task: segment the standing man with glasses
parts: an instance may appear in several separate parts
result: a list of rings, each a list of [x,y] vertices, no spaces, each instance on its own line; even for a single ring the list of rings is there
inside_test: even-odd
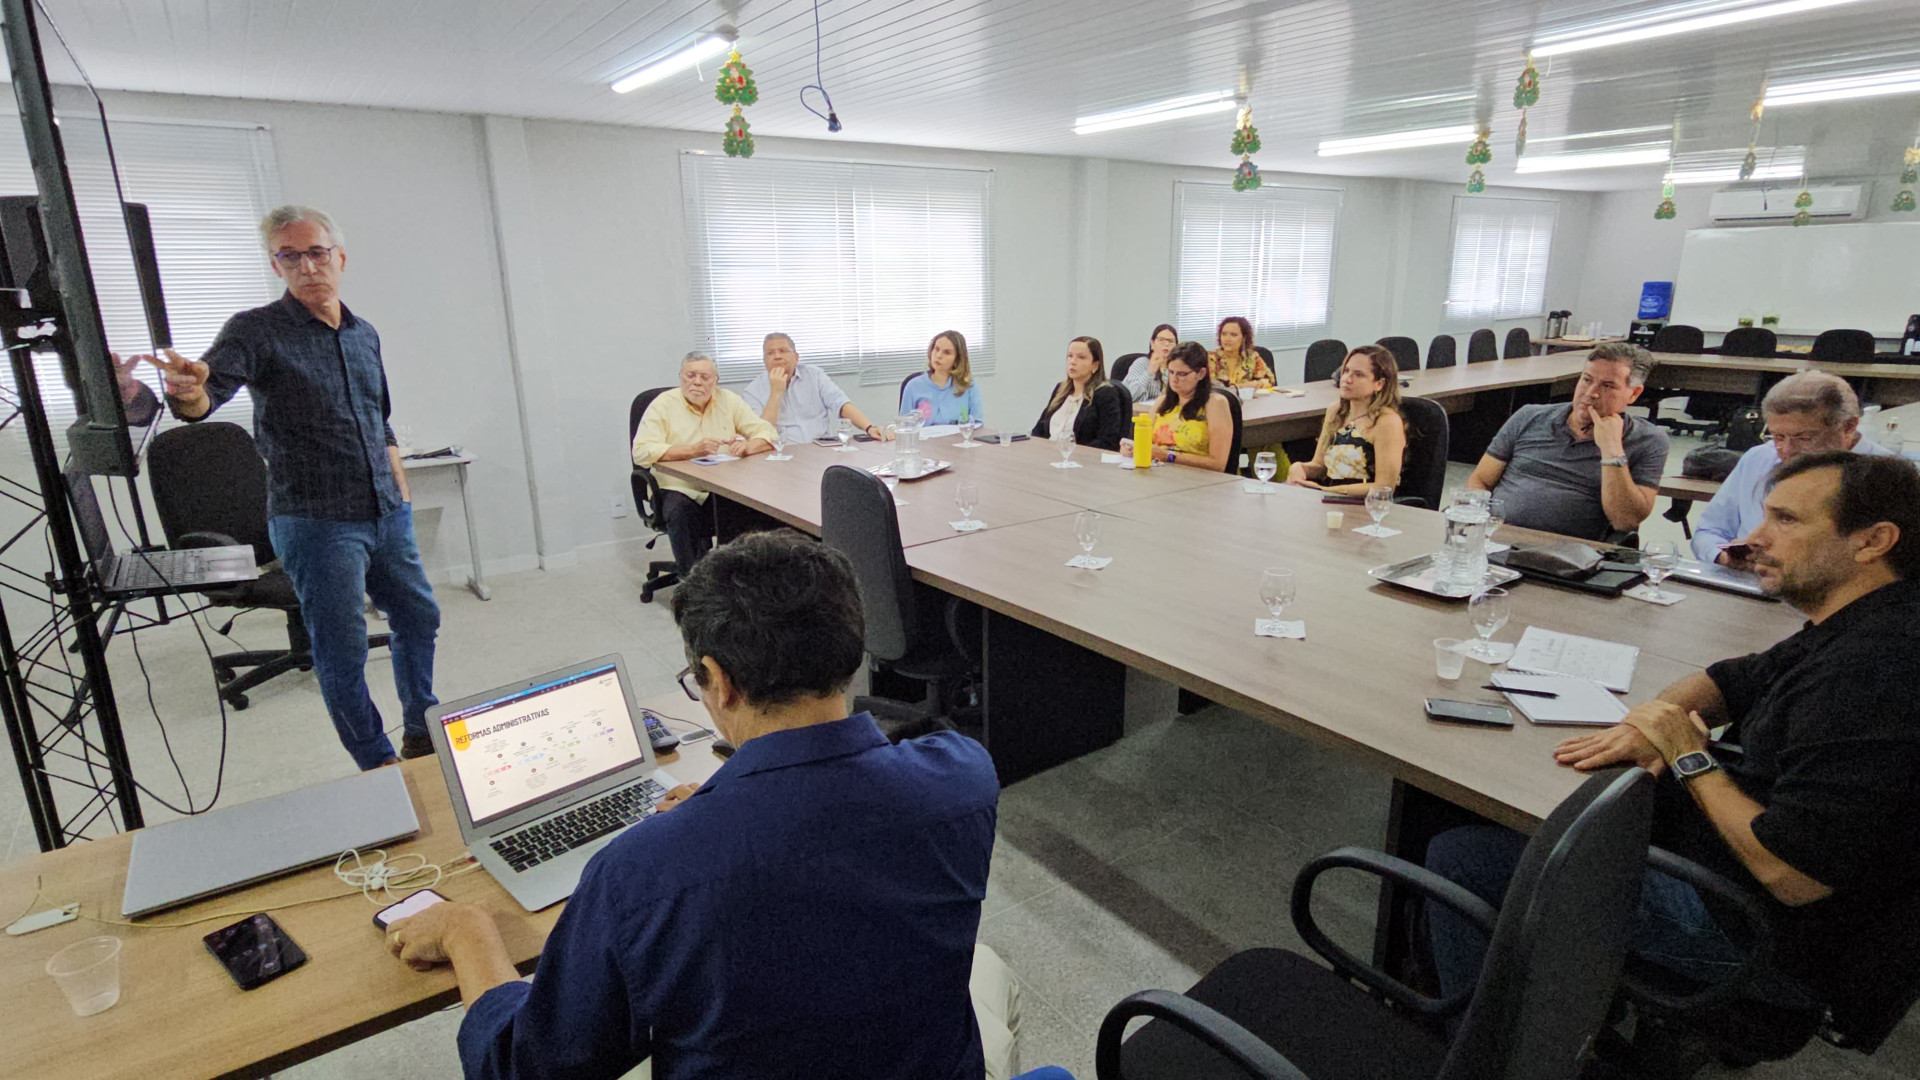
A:
[[[432,692],[434,648],[441,617],[414,540],[407,483],[389,420],[390,404],[378,333],[339,300],[339,280],[347,262],[343,236],[327,214],[309,207],[290,205],[273,210],[260,224],[262,242],[287,290],[279,301],[232,316],[201,361],[189,360],[168,349],[163,358],[146,358],[163,370],[172,414],[189,423],[204,419],[246,385],[252,393],[257,444],[269,467],[269,531],[273,546],[294,585],[325,704],[343,745],[363,770],[397,761],[366,683],[367,633],[364,603],[368,596],[388,615],[394,676],[405,719],[401,758],[433,754],[424,714],[437,702]]]
[[[1785,378],[1770,389],[1762,402],[1768,438],[1744,453],[1704,511],[1690,541],[1697,559],[1744,570],[1751,567],[1738,542],[1762,524],[1769,477],[1777,466],[1808,453],[1849,450],[1857,454],[1890,455],[1894,452],[1875,444],[1858,430],[1861,411],[1855,392],[1844,379],[1824,371],[1806,371]]]

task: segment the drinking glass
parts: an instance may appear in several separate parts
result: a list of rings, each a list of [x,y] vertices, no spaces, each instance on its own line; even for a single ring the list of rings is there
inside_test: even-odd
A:
[[[1479,639],[1468,649],[1468,655],[1487,662],[1496,654],[1490,643],[1492,636],[1509,621],[1511,610],[1509,594],[1505,588],[1487,588],[1473,596],[1469,602],[1469,613]]]
[[[834,434],[841,444],[839,452],[845,452],[856,449],[849,444],[854,431],[852,421],[843,417],[837,421]]]
[[[1067,433],[1055,439],[1056,444],[1061,456],[1061,461],[1063,466],[1071,463],[1072,455],[1076,445],[1071,433]]]
[[[962,439],[958,445],[961,447],[970,448],[977,445],[972,438],[972,432],[979,422],[972,420],[963,414],[959,427],[962,433]]]
[[[1392,507],[1395,488],[1389,485],[1375,485],[1370,487],[1365,497],[1365,508],[1373,520],[1374,526],[1378,528]]]
[[[1098,542],[1103,515],[1092,511],[1084,511],[1077,514],[1075,520],[1075,534],[1084,554],[1090,556]]]
[[[1662,587],[1662,583],[1673,573],[1678,564],[1679,552],[1676,544],[1670,540],[1649,544],[1643,549],[1642,568],[1654,588],[1653,597],[1662,601],[1669,597]]]
[[[896,491],[899,481],[897,465],[888,469],[881,477],[889,493],[893,498],[894,506],[902,506],[907,504],[897,497]]]
[[[1464,643],[1457,639],[1443,638],[1433,640],[1436,663],[1436,674],[1440,679],[1450,681],[1458,679],[1463,671],[1466,655],[1462,647]]]
[[[1281,618],[1285,609],[1295,598],[1295,576],[1293,570],[1281,568],[1268,568],[1263,571],[1260,584],[1260,596],[1274,620]]]
[[[1273,478],[1277,472],[1277,460],[1274,452],[1263,452],[1256,453],[1255,462],[1255,473],[1263,487],[1270,487]]]
[[[77,1016],[90,1016],[105,1010],[116,1003],[120,995],[120,940],[109,935],[85,938],[56,952],[45,964],[45,972],[56,981]]]
[[[777,431],[772,438],[773,454],[769,456],[768,460],[776,461],[789,460],[788,456],[784,454],[784,436]]]
[[[1489,498],[1487,502],[1488,519],[1484,527],[1484,536],[1491,542],[1494,533],[1505,521],[1506,504],[1503,498]]]
[[[971,520],[971,514],[979,502],[980,494],[978,486],[975,482],[963,480],[958,483],[955,492],[955,503],[963,516],[963,520]]]

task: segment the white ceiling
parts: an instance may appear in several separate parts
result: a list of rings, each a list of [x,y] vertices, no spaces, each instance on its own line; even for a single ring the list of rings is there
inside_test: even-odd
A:
[[[103,88],[512,115],[712,131],[716,149],[729,111],[692,72],[623,96],[606,87],[616,76],[718,24],[735,24],[762,97],[747,113],[755,134],[1230,166],[1231,112],[1093,136],[1072,135],[1074,117],[1199,92],[1247,88],[1264,145],[1256,159],[1263,169],[1465,181],[1464,146],[1317,159],[1319,139],[1482,121],[1493,126],[1491,183],[1593,190],[1658,187],[1659,166],[1514,177],[1512,89],[1534,36],[1676,6],[1669,0],[822,0],[822,72],[846,131],[835,137],[798,103],[799,88],[814,78],[813,5],[799,0],[43,0],[95,83]],[[1748,109],[1763,81],[1920,65],[1920,1],[1864,0],[1823,11],[1542,60],[1542,96],[1528,123],[1538,153],[1546,136],[1676,124],[1682,152],[1745,147]],[[1814,176],[1891,174],[1920,124],[1920,95],[1769,110],[1761,141],[1807,146]],[[1708,9],[1756,0],[1684,0]]]

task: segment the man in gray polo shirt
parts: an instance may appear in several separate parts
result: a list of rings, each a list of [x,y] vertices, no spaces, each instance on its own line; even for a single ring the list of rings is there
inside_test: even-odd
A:
[[[1648,421],[1626,415],[1623,410],[1640,396],[1653,361],[1643,349],[1625,343],[1601,345],[1592,352],[1569,403],[1524,406],[1501,428],[1467,482],[1470,488],[1490,491],[1505,504],[1505,519],[1509,524],[1592,540],[1604,540],[1610,533],[1634,531],[1652,512],[1669,447],[1667,432]]]
[[[740,394],[747,404],[765,420],[775,425],[786,443],[799,443],[833,435],[835,422],[843,416],[871,438],[886,439],[885,429],[871,423],[829,376],[817,366],[801,365],[791,336],[777,331],[766,336],[763,343],[764,370]]]

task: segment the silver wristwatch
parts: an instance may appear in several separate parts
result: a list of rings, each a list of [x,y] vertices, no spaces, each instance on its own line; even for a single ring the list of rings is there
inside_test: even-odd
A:
[[[1673,767],[1676,777],[1684,782],[1715,771],[1721,767],[1718,761],[1706,750],[1698,750],[1681,755],[1674,760]]]
[[[1604,467],[1610,466],[1625,467],[1629,466],[1630,462],[1628,457],[1624,456],[1618,456],[1601,459],[1600,464]]]

